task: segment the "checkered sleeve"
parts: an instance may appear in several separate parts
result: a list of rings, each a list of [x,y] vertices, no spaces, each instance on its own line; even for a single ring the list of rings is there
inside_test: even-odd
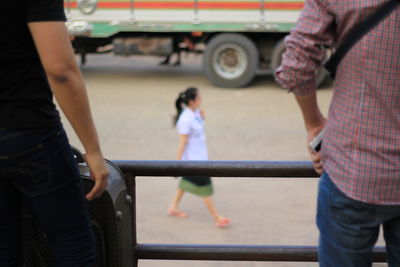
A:
[[[278,69],[275,76],[278,83],[285,88],[297,95],[306,95],[311,93],[316,90],[316,83],[315,72],[317,68],[321,66],[321,63],[325,56],[324,47],[332,47],[335,34],[335,16],[329,9],[329,0],[306,0],[304,8],[295,27],[291,32],[289,36],[285,38],[286,49],[282,59],[282,64]]]

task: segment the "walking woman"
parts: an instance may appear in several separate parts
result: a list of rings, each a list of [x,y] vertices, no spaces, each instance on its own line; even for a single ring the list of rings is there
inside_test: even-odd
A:
[[[175,122],[179,135],[178,160],[208,160],[208,155],[206,142],[206,138],[204,130],[204,114],[200,109],[202,99],[198,88],[189,88],[180,94],[176,102],[177,114],[175,118]],[[224,217],[219,214],[214,205],[212,197],[213,191],[212,181],[210,177],[183,177],[180,182],[179,187],[168,210],[168,215],[184,218],[189,216],[179,209],[179,204],[185,192],[188,192],[200,196],[203,200],[210,213],[213,217],[217,227],[227,227],[230,223],[230,219]]]
[[[3,14],[0,18],[0,31],[2,35],[0,42],[0,222],[0,267],[23,266],[21,227],[22,202],[26,204],[32,212],[41,230],[45,233],[57,266],[75,266],[90,267],[95,266],[95,243],[86,207],[86,199],[91,200],[101,195],[107,185],[108,171],[104,161],[90,110],[84,82],[76,61],[65,25],[64,0],[22,0],[18,1],[2,1]],[[86,159],[96,184],[85,198],[78,170],[57,110],[53,102],[53,94],[81,141],[86,153]]]

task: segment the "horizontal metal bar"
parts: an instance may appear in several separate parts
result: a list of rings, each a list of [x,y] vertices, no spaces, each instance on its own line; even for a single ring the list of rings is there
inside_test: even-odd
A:
[[[317,262],[317,247],[313,246],[266,246],[244,245],[204,245],[158,244],[138,244],[135,249],[135,254],[138,259],[163,260],[190,260],[213,261],[261,261],[292,262]],[[384,247],[375,247],[373,257],[374,262],[386,262],[386,255]]]
[[[128,173],[135,176],[201,176],[224,177],[317,177],[319,176],[312,167],[311,162],[282,162],[260,161],[113,161],[119,166],[123,173]]]

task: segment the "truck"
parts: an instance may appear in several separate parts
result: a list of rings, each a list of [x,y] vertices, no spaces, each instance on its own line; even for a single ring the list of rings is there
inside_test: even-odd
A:
[[[172,55],[176,54],[177,60],[176,65],[180,63],[180,53],[194,53],[202,55],[203,72],[211,82],[220,87],[229,88],[235,88],[244,87],[250,84],[258,73],[275,71],[281,63],[281,57],[285,49],[284,38],[295,24],[304,5],[304,1],[300,0],[63,0],[67,17],[67,25],[75,51],[80,57],[83,65],[86,61],[86,55],[93,53],[112,53],[117,56],[146,55],[165,57],[163,64],[169,64]],[[322,84],[327,77],[327,73],[322,69],[317,71],[317,83]]]

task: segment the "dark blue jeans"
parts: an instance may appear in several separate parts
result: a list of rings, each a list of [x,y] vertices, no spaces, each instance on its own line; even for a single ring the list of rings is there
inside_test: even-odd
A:
[[[379,231],[381,224],[383,227],[384,235],[388,257],[388,262],[389,266],[397,267],[400,266],[400,206],[390,206],[369,204],[357,201],[350,198],[340,191],[331,180],[328,174],[324,173],[320,179],[319,186],[317,216],[317,224],[320,231],[319,258],[320,267],[363,267],[372,265],[372,250],[378,238]]]
[[[66,267],[85,266],[94,266],[95,260],[95,251],[94,238],[90,225],[86,207],[86,203],[78,170],[75,162],[65,133],[61,126],[53,129],[41,130],[10,130],[0,129],[0,267],[22,266],[21,213],[22,202],[27,204],[31,209],[36,221],[40,228],[46,235],[53,252],[54,257],[58,266]]]

